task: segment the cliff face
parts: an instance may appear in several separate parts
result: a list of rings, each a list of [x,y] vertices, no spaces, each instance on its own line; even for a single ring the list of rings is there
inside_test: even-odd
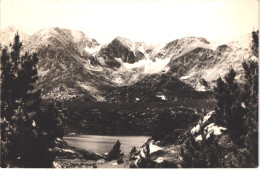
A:
[[[119,41],[120,40],[115,39],[106,47],[101,49],[99,53],[98,52],[98,56],[103,58],[108,66],[113,68],[114,67],[118,68],[122,65],[117,61],[116,62],[116,58],[120,58],[123,62],[132,63],[133,63],[137,61],[137,59],[134,54],[133,51],[130,50]]]

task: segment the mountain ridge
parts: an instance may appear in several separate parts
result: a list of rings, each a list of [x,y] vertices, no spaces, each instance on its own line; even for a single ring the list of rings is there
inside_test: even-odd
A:
[[[160,46],[153,46],[140,42],[133,42],[127,38],[117,37],[107,44],[99,44],[95,39],[87,37],[82,31],[63,29],[56,27],[47,29],[43,29],[30,36],[22,33],[21,40],[22,38],[24,43],[24,49],[30,49],[30,51],[38,51],[39,60],[39,74],[40,78],[39,85],[43,90],[44,97],[64,100],[68,100],[74,98],[83,98],[87,100],[107,101],[108,89],[113,89],[112,94],[120,91],[121,87],[129,85],[129,89],[139,91],[138,83],[145,80],[150,82],[150,86],[154,87],[157,78],[165,75],[177,77],[177,79],[170,79],[173,81],[182,81],[199,91],[209,90],[214,86],[214,82],[219,76],[223,76],[228,70],[231,64],[234,69],[238,71],[239,77],[241,77],[242,61],[253,58],[250,47],[250,37],[244,36],[243,42],[237,41],[228,41],[230,43],[217,45],[201,37],[186,37],[172,41]],[[15,27],[8,31],[1,30],[1,44],[7,43],[11,36],[14,35]],[[211,87],[207,88],[200,84],[200,79],[205,79]],[[154,91],[152,96],[156,96],[158,91]],[[133,101],[135,97],[126,100]],[[167,98],[174,98],[173,95]],[[151,76],[155,78],[150,80]]]

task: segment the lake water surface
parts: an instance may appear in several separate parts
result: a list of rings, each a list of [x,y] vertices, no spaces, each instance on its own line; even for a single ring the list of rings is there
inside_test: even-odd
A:
[[[139,148],[151,137],[147,136],[110,136],[90,135],[76,135],[78,136],[74,136],[64,137],[64,139],[68,144],[70,146],[75,147],[80,149],[84,149],[88,151],[94,152],[102,154],[110,151],[115,143],[119,140],[121,144],[121,151],[126,155],[128,155],[131,150],[134,146],[138,149]]]

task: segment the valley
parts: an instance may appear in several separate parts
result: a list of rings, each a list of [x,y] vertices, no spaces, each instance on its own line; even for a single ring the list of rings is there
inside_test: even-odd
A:
[[[26,54],[27,51],[36,52],[39,60],[36,71],[38,78],[35,88],[41,92],[41,100],[40,109],[48,111],[50,102],[55,103],[57,120],[59,118],[62,133],[61,137],[54,139],[58,155],[55,160],[55,167],[73,168],[94,166],[96,160],[99,167],[113,167],[112,164],[117,164],[119,168],[125,167],[140,168],[146,168],[207,167],[208,166],[199,164],[205,160],[211,163],[214,157],[208,156],[208,149],[210,154],[214,153],[219,147],[221,151],[218,159],[224,167],[240,167],[239,159],[245,160],[246,155],[245,146],[240,143],[235,143],[241,139],[234,138],[228,128],[229,124],[223,124],[219,116],[221,112],[228,111],[231,104],[223,98],[230,95],[230,101],[238,105],[230,115],[234,116],[249,105],[244,99],[237,101],[242,95],[240,88],[250,88],[245,82],[249,73],[245,73],[247,66],[243,62],[255,62],[259,59],[254,55],[251,48],[253,40],[251,34],[242,35],[228,40],[216,40],[211,42],[202,37],[186,37],[163,44],[155,45],[142,42],[135,42],[123,37],[116,37],[107,44],[102,44],[86,35],[82,31],[54,27],[42,29],[31,35],[18,31],[23,43],[22,54]],[[12,42],[11,38],[17,30],[13,27],[2,29],[1,44],[2,50]],[[117,140],[121,140],[124,154],[119,152],[116,158],[110,159],[108,155]],[[199,154],[197,149],[205,144],[207,150],[203,151],[198,164],[192,165],[188,164]],[[129,153],[135,141],[138,146],[133,152]],[[243,118],[238,117],[232,125],[238,124]],[[218,110],[222,102],[226,102],[223,110]],[[226,155],[230,160],[221,158]],[[224,121],[231,121],[231,118]]]

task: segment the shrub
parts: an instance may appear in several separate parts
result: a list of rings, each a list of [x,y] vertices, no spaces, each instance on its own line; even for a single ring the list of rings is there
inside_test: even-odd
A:
[[[107,159],[106,157],[106,161],[116,160],[120,158],[121,153],[120,146],[121,144],[119,140],[117,140],[117,141],[111,150],[108,154]]]
[[[120,159],[117,159],[117,163],[120,164],[124,163],[123,159],[123,155],[118,158]]]
[[[137,151],[136,147],[134,146],[130,152],[130,154],[135,154]]]

